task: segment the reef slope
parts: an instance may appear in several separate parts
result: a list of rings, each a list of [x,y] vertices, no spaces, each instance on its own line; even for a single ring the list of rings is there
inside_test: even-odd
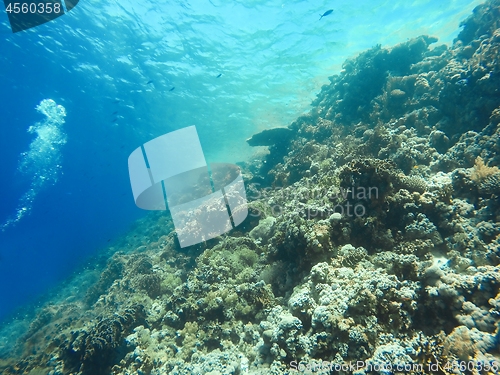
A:
[[[399,364],[413,374],[498,373],[499,356],[500,276],[500,101],[500,0],[476,7],[451,48],[441,45],[429,48],[437,40],[425,35],[390,48],[375,47],[344,63],[343,71],[322,88],[310,112],[290,124],[286,143],[268,142],[271,151],[264,160],[242,165],[248,189],[250,216],[240,227],[222,237],[181,251],[166,215],[154,214],[138,223],[134,230],[108,251],[112,254],[89,287],[78,291],[84,298],[71,298],[79,283],[76,278],[58,297],[40,308],[14,347],[0,346],[0,371],[4,374],[96,375],[105,374],[288,374],[300,365],[304,373],[330,374],[323,361],[340,365],[363,360],[357,369],[347,368],[344,374],[393,373]]]

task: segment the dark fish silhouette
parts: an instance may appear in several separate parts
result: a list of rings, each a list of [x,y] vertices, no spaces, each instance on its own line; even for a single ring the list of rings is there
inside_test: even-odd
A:
[[[119,112],[117,111],[116,111],[111,114],[114,115],[115,115]]]
[[[153,82],[153,80],[150,80],[146,83],[148,84],[152,84]]]
[[[318,20],[320,20],[324,17],[330,15],[333,11],[333,9],[329,9],[331,10],[328,10],[321,15],[320,14],[320,19]]]
[[[169,91],[171,92],[172,91],[176,88],[174,87],[172,87]]]
[[[111,121],[113,123],[117,121],[117,118],[116,118]]]
[[[222,75],[222,73],[218,74],[216,78],[220,78]]]

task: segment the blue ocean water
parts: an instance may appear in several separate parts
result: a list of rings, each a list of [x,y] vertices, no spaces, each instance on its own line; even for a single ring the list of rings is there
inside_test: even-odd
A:
[[[130,188],[127,167],[127,157],[136,147],[164,133],[195,124],[208,161],[235,162],[251,158],[253,151],[244,140],[262,129],[287,125],[306,110],[328,77],[339,72],[345,59],[377,44],[392,45],[422,34],[438,36],[441,43],[450,43],[458,32],[458,25],[480,1],[323,1],[313,3],[302,1],[157,1],[81,1],[71,12],[44,25],[15,34],[10,32],[5,11],[0,14],[0,114],[1,118],[0,157],[0,224],[4,229],[0,234],[0,319],[5,317],[58,284],[91,256],[124,233],[136,219],[146,214],[135,206]],[[45,99],[51,99],[65,110],[64,122],[52,127],[55,120],[35,109]],[[330,9],[334,12],[320,20],[319,15]]]

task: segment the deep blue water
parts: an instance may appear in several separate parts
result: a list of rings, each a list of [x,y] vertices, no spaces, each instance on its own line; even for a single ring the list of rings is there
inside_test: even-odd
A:
[[[131,224],[146,213],[134,206],[127,170],[127,156],[142,143],[175,129],[195,124],[208,161],[234,162],[251,158],[253,151],[244,140],[261,129],[287,125],[307,109],[309,104],[329,76],[339,72],[345,59],[376,44],[391,45],[421,34],[437,35],[441,42],[450,43],[459,30],[458,25],[480,1],[445,1],[319,1],[314,3],[303,1],[242,1],[224,2],[216,0],[180,2],[168,1],[82,1],[71,12],[47,24],[13,35],[9,30],[5,11],[0,14],[0,158],[0,226],[13,219],[21,206],[19,201],[43,168],[34,164],[23,174],[17,169],[37,135],[28,132],[29,127],[47,119],[34,108],[44,99],[51,99],[64,107],[67,114],[61,129],[67,141],[57,148],[57,181],[50,181],[39,188],[27,215],[0,233],[0,319],[42,294],[68,276],[90,256],[127,231]],[[334,12],[320,21],[318,15],[333,7]]]

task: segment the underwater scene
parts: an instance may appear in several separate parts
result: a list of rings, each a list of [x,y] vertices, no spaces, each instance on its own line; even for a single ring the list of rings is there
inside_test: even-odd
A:
[[[0,375],[117,375],[440,374],[500,375],[500,0],[328,1],[190,0],[186,1],[6,0],[0,18],[0,157]]]

